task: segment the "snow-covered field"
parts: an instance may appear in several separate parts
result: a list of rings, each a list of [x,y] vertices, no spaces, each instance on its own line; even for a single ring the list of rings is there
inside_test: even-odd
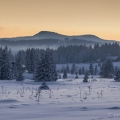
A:
[[[87,70],[89,70],[90,63],[78,63],[80,64],[75,64],[76,68],[78,68],[78,69],[83,67]],[[56,67],[59,71],[62,67],[66,67],[68,65],[66,64],[57,64]],[[113,66],[116,67],[116,65],[119,69],[120,67],[120,62],[113,62]],[[98,70],[99,73],[100,71],[100,66],[99,68],[98,63],[93,63],[93,67],[95,67],[97,64]],[[68,63],[69,68],[73,67],[72,66],[72,64],[70,63]]]
[[[79,76],[79,79],[75,79],[69,78],[64,80],[62,79],[57,80],[59,81],[53,82],[49,82],[47,83],[51,90],[51,94],[50,95],[50,91],[42,91],[42,94],[38,103],[37,99],[36,94],[38,88],[41,84],[41,82],[35,82],[32,80],[26,79],[25,81],[21,82],[13,81],[15,80],[9,81],[0,81],[0,120],[120,120],[120,83],[114,82],[114,80],[112,79],[94,78],[98,81],[91,81],[92,79],[90,78],[88,83],[83,83],[83,76]],[[91,87],[90,92],[89,90],[89,86]]]

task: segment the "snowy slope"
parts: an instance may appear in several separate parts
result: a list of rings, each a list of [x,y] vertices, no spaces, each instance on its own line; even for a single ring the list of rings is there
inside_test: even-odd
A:
[[[80,78],[75,80],[70,78],[65,80],[61,79],[60,79],[56,82],[49,82],[47,83],[51,90],[51,97],[49,91],[42,91],[42,97],[41,95],[40,100],[38,103],[36,96],[36,92],[38,88],[41,84],[40,82],[35,82],[32,80],[26,79],[25,81],[21,82],[17,82],[13,80],[11,81],[0,81],[1,86],[0,87],[0,120],[74,120],[101,120],[99,119],[106,120],[114,120],[112,119],[119,120],[120,118],[120,83],[114,82],[114,80],[112,79],[103,79],[96,77],[97,81],[95,82],[91,81],[91,77],[88,83],[84,83],[82,82],[83,78],[83,76],[79,76],[79,77]],[[88,86],[90,86],[90,84],[92,88],[90,94],[89,91]],[[80,95],[80,90],[81,92],[81,98]]]

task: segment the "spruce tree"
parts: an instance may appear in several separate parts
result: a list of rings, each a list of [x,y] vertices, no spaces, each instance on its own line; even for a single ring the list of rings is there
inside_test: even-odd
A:
[[[66,79],[67,77],[67,71],[65,67],[63,74],[63,79]]]
[[[52,53],[48,51],[49,59],[49,63],[50,67],[49,65],[50,69],[50,74],[51,78],[50,76],[50,81],[56,81],[57,79],[58,73],[57,75],[56,66],[53,59],[53,54]]]
[[[27,49],[26,54],[26,69],[27,69],[29,73],[34,73],[35,65],[35,49],[33,48],[31,49]]]
[[[61,73],[63,73],[65,68],[63,65],[61,68]]]
[[[41,60],[38,64],[36,68],[36,70],[34,74],[35,78],[35,81],[45,81],[43,82],[48,81],[56,81],[57,79],[57,73],[55,64],[53,59],[52,54],[46,51],[45,54],[42,54],[41,59]]]
[[[12,79],[14,79],[16,74],[16,70],[15,61],[12,61],[11,64],[12,75]]]
[[[78,77],[78,73],[76,72],[75,80],[76,79],[80,78]]]
[[[73,63],[71,69],[71,74],[75,74],[76,68],[75,63]]]
[[[93,63],[91,62],[89,67],[89,71],[90,75],[93,75],[94,70],[93,65]]]
[[[29,71],[30,67],[29,69],[30,63],[30,48],[26,50],[26,69],[29,73]]]
[[[71,72],[70,71],[68,63],[66,67],[67,73]]]
[[[82,71],[80,67],[79,69],[79,75],[83,74],[82,73]]]
[[[101,67],[101,70],[100,75],[105,78],[108,78],[113,76],[114,72],[114,67],[112,61],[110,59],[106,59],[103,63]]]
[[[120,71],[119,69],[115,75],[115,76],[114,80],[117,82],[120,82]]]
[[[119,69],[116,65],[114,69],[114,74],[116,75],[119,70]]]
[[[88,82],[88,75],[89,75],[87,70],[86,70],[83,82]]]
[[[85,69],[86,68],[82,67],[82,72],[83,76],[85,73]]]
[[[10,64],[10,54],[9,54],[7,46],[3,49],[2,49],[0,57],[0,80],[11,80],[12,76],[12,72]]]
[[[98,71],[97,66],[97,64],[94,69],[94,75],[97,75]]]
[[[16,81],[20,81],[24,80],[23,71],[24,73],[23,69],[22,64],[23,66],[22,62],[21,57],[22,59],[21,52],[19,51],[16,57],[15,63],[16,69],[15,75],[16,73],[15,78],[16,76]]]

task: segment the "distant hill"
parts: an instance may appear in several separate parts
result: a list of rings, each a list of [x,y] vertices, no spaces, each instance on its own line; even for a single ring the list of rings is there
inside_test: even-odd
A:
[[[79,35],[73,36],[75,35],[72,36],[64,35],[54,32],[46,31],[42,31],[32,36],[32,38],[37,39],[57,39],[64,40],[66,38],[72,39],[75,38],[82,40],[81,39],[97,42],[100,42],[104,40],[94,35],[89,35],[91,34],[87,35],[89,34],[85,35]]]
[[[89,34],[85,35],[77,35],[73,36],[63,35],[55,32],[47,31],[42,31],[32,36],[19,37],[9,38],[1,38],[0,41],[0,46],[3,46],[8,45],[8,47],[9,47],[16,50],[30,48],[28,47],[32,48],[30,47],[39,48],[44,48],[48,47],[52,48],[56,48],[62,45],[62,46],[65,45],[63,46],[70,45],[84,45],[82,44],[89,45],[93,45],[97,43],[101,44],[105,43],[109,43],[116,42],[118,41],[109,40],[105,40],[98,37],[94,35]]]
[[[83,35],[72,35],[74,36],[63,35],[55,32],[47,31],[42,31],[32,36],[32,38],[37,39],[58,39],[62,40],[60,39],[64,40],[66,38],[73,39],[74,38],[82,40],[92,41],[97,42],[105,42],[110,41],[112,40],[108,40],[102,39],[97,36],[89,34]]]
[[[38,33],[34,35],[33,34],[33,38],[40,39],[52,39],[50,38],[55,39],[63,39],[67,37],[66,35],[59,34],[54,32],[46,31],[42,31]]]

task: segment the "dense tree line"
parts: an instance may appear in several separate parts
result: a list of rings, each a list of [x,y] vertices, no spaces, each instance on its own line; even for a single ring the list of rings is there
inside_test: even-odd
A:
[[[18,52],[15,56],[12,55],[11,50],[8,50],[7,46],[4,48],[0,48],[0,80],[9,80],[16,79],[16,81],[20,81],[24,80],[23,72],[28,71],[29,73],[33,73],[33,74],[35,81],[56,81],[57,79],[57,75],[56,66],[53,59],[52,52],[48,51],[50,50],[43,51],[41,55],[39,53],[38,54],[36,49],[36,51],[33,49],[28,49],[26,53],[23,50]]]
[[[55,58],[56,63],[74,63],[72,62],[79,63],[83,63],[88,62],[95,61],[99,59],[101,59],[103,61],[105,60],[106,56],[110,55],[113,56],[120,56],[120,45],[116,43],[111,44],[107,44],[107,43],[102,45],[96,44],[95,43],[94,47],[90,46],[89,47],[84,45],[77,45],[79,46],[75,45],[63,46],[60,47],[56,50],[54,50],[54,56],[55,54],[54,60]]]
[[[83,63],[87,62],[96,61],[99,59],[101,59],[103,61],[105,60],[106,56],[110,55],[113,56],[119,56],[120,58],[120,45],[116,43],[111,44],[107,44],[107,43],[102,45],[96,44],[92,47],[90,44],[90,46],[80,45],[75,45],[61,46],[54,50],[55,49],[51,49],[47,48],[52,52],[53,56],[53,58],[56,64],[73,63]],[[38,49],[30,48],[32,49],[28,49],[24,51],[23,50],[23,54],[27,57],[24,58],[24,61],[26,65],[26,67],[31,66],[31,67],[32,68],[28,68],[29,72],[33,72],[33,68],[32,67],[34,67],[36,63],[40,58],[41,54],[45,52],[45,50],[43,49]],[[34,62],[35,60],[35,64]]]
[[[103,45],[95,44],[94,47],[90,46],[88,47],[84,45],[74,45],[62,46],[54,50],[55,49],[51,49],[47,48],[45,51],[45,49],[41,49],[29,48],[26,50],[20,50],[17,54],[13,56],[10,49],[9,51],[7,47],[7,46],[4,48],[0,48],[0,80],[5,80],[5,79],[9,80],[11,79],[22,80],[24,79],[23,75],[24,69],[25,66],[27,72],[35,74],[34,75],[34,79],[37,81],[43,80],[43,79],[40,74],[38,76],[38,73],[43,73],[47,74],[45,72],[46,70],[48,75],[47,81],[56,80],[57,73],[56,72],[55,64],[58,63],[73,63],[72,67],[70,69],[68,65],[66,67],[60,68],[62,69],[57,72],[62,73],[64,73],[64,76],[62,77],[66,78],[67,77],[67,73],[79,75],[85,74],[86,73],[86,69],[84,67],[80,68],[76,68],[78,67],[74,64],[76,63],[80,63],[89,62],[90,64],[89,69],[87,70],[90,75],[94,75],[99,74],[98,72],[98,68],[96,68],[101,66],[101,70],[100,75],[103,77],[110,77],[110,75],[116,74],[119,69],[120,68],[114,67],[113,68],[112,62],[109,60],[105,60],[106,56],[110,55],[113,56],[119,56],[120,58],[120,45],[116,43],[111,44],[107,44],[107,43]],[[98,63],[98,66],[93,66],[93,61],[98,61],[96,60],[101,59],[102,63]],[[47,65],[47,69],[46,67]]]
[[[99,61],[97,66],[94,66],[94,69],[92,63],[93,61],[97,61],[100,58],[104,65],[104,60],[105,62],[106,56],[112,55],[110,56],[120,56],[120,48],[119,44],[115,43],[111,44],[107,44],[107,43],[102,45],[96,44],[95,43],[94,47],[90,46],[89,47],[84,45],[75,45],[61,46],[57,48],[59,49],[51,49],[47,48],[46,50],[44,49],[38,49],[30,48],[24,51],[20,51],[22,55],[22,62],[26,67],[27,71],[30,73],[34,73],[35,71],[35,69],[42,57],[42,54],[45,54],[46,51],[50,51],[48,52],[52,53],[53,59],[55,62],[56,63],[73,63],[72,68],[69,68],[68,64],[66,67],[67,68],[61,68],[60,73],[65,73],[66,75],[66,71],[68,73],[75,74],[76,72],[75,63],[80,63],[89,62],[90,64],[89,70],[89,74],[94,75],[99,74],[97,69],[97,67],[99,66],[100,68],[101,64]],[[77,73],[80,74],[78,75],[85,74],[86,71],[84,67],[77,69]],[[117,67],[116,70],[114,67],[113,73],[115,73],[115,71],[117,71]],[[100,74],[101,76],[105,77],[102,73],[102,71]],[[100,70],[103,71],[103,68]]]
[[[12,53],[11,55],[11,50],[8,50],[7,46],[4,48],[0,48],[0,80],[8,80],[12,79],[12,69],[11,62],[13,58]]]

